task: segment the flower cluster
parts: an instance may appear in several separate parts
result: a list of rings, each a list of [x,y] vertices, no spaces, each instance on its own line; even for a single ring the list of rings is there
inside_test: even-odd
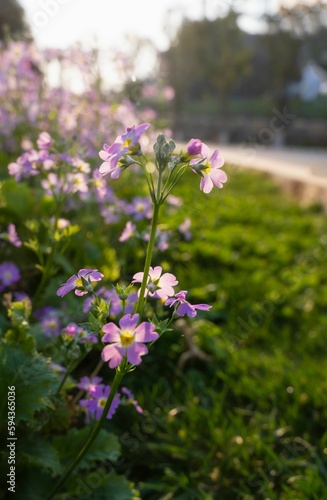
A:
[[[104,407],[110,393],[111,387],[102,383],[102,377],[96,377],[90,378],[85,376],[81,378],[77,387],[86,392],[87,397],[80,400],[79,405],[86,411],[86,420],[88,424],[92,420],[99,420],[102,415]],[[133,394],[128,388],[122,386],[120,393],[118,392],[114,397],[113,402],[107,414],[106,418],[110,420],[120,405],[132,405],[138,413],[143,413],[143,410],[138,403]]]
[[[71,291],[75,289],[75,294],[80,296],[86,294],[91,291],[93,291],[92,282],[96,282],[101,280],[105,276],[97,270],[85,269],[81,269],[77,274],[69,278],[67,282],[61,285],[57,292],[58,296],[62,297]]]
[[[175,184],[176,176],[179,177],[181,172],[181,167],[189,165],[194,172],[201,176],[200,188],[205,194],[210,193],[214,185],[221,189],[227,180],[227,174],[220,169],[224,164],[224,160],[219,154],[218,148],[211,152],[208,146],[198,139],[191,139],[188,144],[186,153],[179,156],[173,155],[175,145],[173,141],[167,142],[163,135],[159,135],[155,144],[154,149],[156,156],[156,167],[158,171],[162,173],[168,165],[169,171],[168,179],[173,180],[172,184],[168,184],[167,192],[163,193],[163,200],[167,197],[170,191]],[[129,127],[123,135],[117,137],[114,143],[110,145],[104,143],[103,148],[98,154],[103,161],[98,171],[104,176],[108,175],[113,179],[117,179],[123,170],[136,163],[142,165],[133,156],[142,156],[139,141],[142,134],[148,130],[151,124],[145,123],[138,126]],[[156,195],[151,188],[152,184],[148,181],[152,199],[156,199]],[[147,166],[146,164],[143,166],[146,173]],[[179,171],[172,175],[176,169]]]
[[[21,278],[21,276],[20,272],[18,268],[13,262],[9,261],[5,261],[0,264],[0,293],[8,287],[18,282]]]

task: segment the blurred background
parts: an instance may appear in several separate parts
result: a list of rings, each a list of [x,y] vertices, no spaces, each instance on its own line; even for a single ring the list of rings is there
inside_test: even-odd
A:
[[[327,146],[327,5],[325,1],[305,0],[300,1],[252,0],[246,2],[222,0],[167,0],[158,4],[147,0],[135,2],[128,0],[108,4],[102,0],[93,0],[92,5],[86,0],[2,0],[0,10],[1,38],[9,31],[19,37],[31,37],[39,48],[54,48],[66,51],[77,45],[87,50],[96,50],[103,88],[111,92],[122,92],[138,107],[150,106],[158,111],[161,117],[181,140],[197,135],[206,140],[217,140],[221,143],[239,143],[262,130],[276,114],[276,110],[283,114],[283,108],[300,118],[272,138],[273,145]],[[83,91],[82,79],[72,69],[65,82],[78,92]],[[47,70],[53,83],[58,83],[59,72],[53,63]]]
[[[326,362],[327,306],[327,227],[323,204],[327,207],[327,1],[303,1],[137,0],[0,0],[0,252],[4,261],[16,262],[22,278],[6,288],[6,292],[25,292],[45,313],[31,318],[29,336],[36,339],[38,352],[30,354],[32,377],[17,378],[17,420],[24,404],[30,419],[19,424],[20,461],[17,465],[17,482],[24,500],[42,499],[70,454],[75,432],[84,422],[70,398],[76,390],[73,380],[60,404],[49,410],[54,369],[48,366],[48,345],[70,320],[77,323],[86,321],[78,298],[71,294],[64,303],[55,295],[59,285],[80,268],[99,268],[110,284],[122,278],[129,282],[136,270],[142,269],[149,216],[134,209],[132,204],[146,199],[146,186],[128,169],[118,182],[100,178],[98,153],[104,142],[111,144],[126,127],[147,121],[152,124],[141,146],[145,152],[154,143],[158,130],[184,143],[195,136],[222,150],[229,183],[206,196],[199,191],[199,179],[191,172],[184,176],[162,218],[159,230],[163,238],[154,263],[174,272],[194,303],[210,303],[213,308],[190,323],[179,321],[174,332],[166,334],[127,383],[145,412],[141,416],[122,406],[107,427],[117,438],[117,453],[121,454],[107,483],[96,491],[90,489],[78,498],[130,500],[322,500],[327,498],[327,366]],[[56,151],[81,159],[76,187],[69,163],[61,178],[71,189],[63,213],[70,225],[60,233],[53,230],[56,198],[47,185],[48,166],[41,176],[28,176],[39,156],[37,139],[43,130],[52,135]],[[12,349],[14,363],[0,363],[0,379],[6,381],[26,359],[24,337],[14,336],[4,303],[0,300],[0,336],[8,329],[9,334],[0,344]],[[87,481],[107,458],[107,449],[99,447],[99,454],[79,476]],[[74,380],[92,371],[98,362],[98,352],[93,352],[73,373]],[[128,221],[133,220],[140,236],[122,243],[122,232]],[[271,174],[278,174],[283,189],[291,178],[296,200],[282,193]],[[52,273],[48,282],[39,276],[44,265]],[[0,452],[0,470],[7,470],[7,455]],[[109,384],[113,373],[105,367],[100,374]],[[268,165],[270,174],[247,170]],[[0,395],[2,401],[7,397],[7,383]],[[62,498],[77,498],[72,489]],[[311,163],[320,150],[319,164]],[[313,175],[312,167],[319,168],[320,175]],[[297,151],[291,165],[289,153]]]

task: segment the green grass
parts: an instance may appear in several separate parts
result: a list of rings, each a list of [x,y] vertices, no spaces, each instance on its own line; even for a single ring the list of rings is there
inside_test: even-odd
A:
[[[144,499],[273,499],[322,499],[326,493],[327,437],[325,424],[327,416],[327,375],[326,352],[327,322],[327,262],[326,216],[312,209],[304,210],[283,195],[266,175],[230,171],[230,180],[221,191],[214,190],[209,196],[203,195],[194,184],[194,179],[185,179],[179,193],[185,201],[179,214],[169,221],[178,225],[186,215],[191,217],[194,240],[178,244],[166,260],[172,260],[171,271],[177,275],[182,289],[189,289],[192,301],[213,304],[212,311],[198,316],[197,321],[181,325],[178,332],[165,334],[136,374],[127,381],[148,413],[137,421],[129,415],[122,414],[119,424],[119,432],[124,431],[124,451],[126,463],[122,468],[137,485]],[[190,333],[195,345],[205,356],[184,358],[186,346],[182,336]]]

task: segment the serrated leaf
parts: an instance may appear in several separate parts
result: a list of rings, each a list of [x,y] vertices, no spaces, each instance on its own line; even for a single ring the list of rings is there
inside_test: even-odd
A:
[[[91,498],[94,500],[133,500],[136,498],[133,492],[132,486],[126,477],[117,474],[113,471],[108,474],[107,465],[102,468],[100,467],[95,471],[83,476],[80,475],[72,479],[68,484],[68,491],[71,496],[67,495],[67,499],[76,497],[81,498]]]
[[[60,464],[59,455],[58,451],[46,441],[36,438],[33,434],[33,439],[26,440],[23,445],[19,446],[17,450],[20,457],[23,457],[25,461],[29,464],[53,473],[53,475],[59,475],[62,471],[62,465]]]
[[[117,436],[103,429],[102,429],[86,454],[79,464],[77,466],[75,470],[86,469],[92,465],[96,461],[105,461],[109,460],[116,461],[120,454],[120,444]],[[58,436],[54,437],[53,442],[54,447],[59,450],[60,458],[62,462],[65,466],[68,466],[87,441],[90,431],[90,427],[86,427],[83,429],[72,429],[64,436]]]
[[[17,498],[22,498],[25,500],[34,500],[38,499],[45,498],[53,484],[53,480],[50,474],[45,473],[36,467],[31,466],[29,467],[24,467],[23,474],[19,475],[20,479],[19,483],[17,485],[17,493],[12,496]],[[20,470],[17,470],[17,474],[19,474]]]
[[[19,348],[3,340],[0,344],[0,380],[5,380],[7,385],[0,385],[0,401],[5,401],[7,396],[7,386],[15,386],[15,397],[17,402],[16,409],[16,424],[21,420],[31,420],[36,411],[48,406],[51,403],[49,397],[55,392],[60,382],[59,378],[49,366],[50,363],[44,357],[37,353],[29,355]]]

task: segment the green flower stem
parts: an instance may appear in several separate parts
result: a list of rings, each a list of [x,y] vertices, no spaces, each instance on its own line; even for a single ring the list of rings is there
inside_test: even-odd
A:
[[[40,281],[36,291],[33,297],[33,305],[34,309],[35,309],[41,294],[43,290],[53,271],[53,264],[55,253],[57,250],[59,242],[55,241],[52,247],[44,268],[43,269],[42,277]],[[55,212],[54,223],[54,231],[56,230],[58,221],[60,216],[61,209],[63,202],[61,195],[60,194],[57,204]],[[42,265],[41,258],[40,260]]]
[[[144,273],[140,291],[138,302],[136,308],[136,313],[142,315],[143,310],[145,301],[145,296],[144,298],[148,277],[149,271],[152,259],[153,252],[157,226],[158,222],[159,210],[162,203],[154,203],[154,209],[151,228],[150,236],[149,240],[146,254],[146,258],[144,268]]]
[[[118,368],[115,375],[108,398],[104,407],[103,412],[100,418],[93,427],[85,444],[66,471],[60,479],[54,488],[46,498],[46,500],[51,500],[58,493],[69,477],[73,471],[82,459],[89,449],[100,431],[110,409],[113,399],[117,392],[123,378],[126,372]]]

